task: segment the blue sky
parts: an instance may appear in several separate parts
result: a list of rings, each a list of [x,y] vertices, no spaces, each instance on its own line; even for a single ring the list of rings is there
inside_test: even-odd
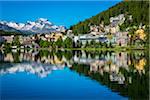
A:
[[[116,0],[104,1],[86,1],[85,3],[85,0],[81,1],[61,1],[63,0],[55,1],[51,1],[51,0],[49,1],[11,1],[3,2],[5,1],[0,1],[0,20],[13,21],[20,23],[18,22],[25,22],[29,20],[34,21],[39,18],[46,18],[48,19],[53,23],[57,25],[63,25],[69,27],[69,26],[77,23],[97,14],[120,2],[120,0],[114,1]]]

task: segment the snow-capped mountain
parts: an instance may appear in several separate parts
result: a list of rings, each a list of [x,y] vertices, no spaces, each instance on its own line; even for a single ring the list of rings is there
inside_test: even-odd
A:
[[[0,30],[9,31],[14,32],[18,32],[19,34],[20,31],[14,28],[7,26],[9,25],[1,24],[0,22]]]
[[[18,30],[25,33],[27,32],[34,33],[42,33],[57,32],[63,32],[67,29],[63,26],[59,26],[55,25],[48,21],[50,20],[44,18],[40,18],[38,19],[34,22],[30,21],[28,21],[25,23],[8,22],[6,21],[0,21],[0,26],[4,28],[1,28],[0,30],[4,30],[5,32],[5,30],[9,31],[7,27],[7,29],[5,29],[6,26],[15,29],[13,30]]]

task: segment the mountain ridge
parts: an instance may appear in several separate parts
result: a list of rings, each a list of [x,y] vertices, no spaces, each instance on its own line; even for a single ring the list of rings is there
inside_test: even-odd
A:
[[[43,33],[58,32],[65,32],[66,28],[65,26],[60,26],[62,25],[58,26],[53,24],[47,19],[43,18],[40,18],[35,21],[28,21],[25,23],[20,23],[9,21],[11,22],[4,21],[0,21],[0,30],[6,31],[10,31],[12,32],[16,31],[16,32],[18,31],[19,33],[19,31],[26,34],[29,33],[34,33],[32,34],[39,33]]]

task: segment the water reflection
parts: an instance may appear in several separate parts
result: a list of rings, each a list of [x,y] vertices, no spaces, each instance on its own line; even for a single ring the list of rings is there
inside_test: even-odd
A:
[[[32,74],[34,74],[42,78],[48,76],[48,74],[49,74],[54,70],[60,70],[64,68],[64,65],[60,65],[58,66],[54,65],[44,64],[33,62],[22,62],[24,63],[10,64],[10,66],[7,62],[7,64],[1,64],[4,66],[0,66],[3,68],[0,69],[0,73],[1,75],[14,73],[21,72],[26,72]],[[6,65],[7,67],[7,68],[5,67]]]
[[[149,70],[148,55],[147,51],[131,51],[125,52],[103,51],[59,51],[61,50],[56,51],[40,50],[41,51],[28,50],[25,50],[21,51],[17,51],[11,52],[1,51],[0,54],[0,75],[3,75],[11,73],[24,72],[34,74],[42,78],[48,76],[52,71],[57,70],[61,70],[67,67],[71,70],[88,77],[98,82],[103,85],[105,85],[115,92],[118,92],[120,95],[130,97],[128,98],[148,99],[149,92],[148,88],[149,86],[148,81],[149,83]]]

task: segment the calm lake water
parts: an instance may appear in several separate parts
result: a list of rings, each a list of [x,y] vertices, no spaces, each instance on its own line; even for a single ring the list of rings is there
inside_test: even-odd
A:
[[[0,92],[1,100],[62,100],[105,100],[115,100],[138,99],[143,100],[148,99],[149,95],[149,72],[148,51],[124,51],[120,52],[108,51],[57,51],[39,50],[41,51],[33,50],[13,50],[11,51],[0,51]]]

